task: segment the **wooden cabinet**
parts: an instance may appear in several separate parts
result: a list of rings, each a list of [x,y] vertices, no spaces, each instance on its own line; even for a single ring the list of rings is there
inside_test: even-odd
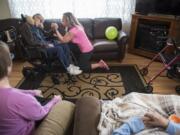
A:
[[[129,46],[128,51],[135,54],[151,58],[156,54],[166,45],[166,41],[168,37],[174,37],[180,40],[180,20],[174,18],[170,16],[148,16],[136,14],[133,14],[132,16],[131,29],[130,33]]]

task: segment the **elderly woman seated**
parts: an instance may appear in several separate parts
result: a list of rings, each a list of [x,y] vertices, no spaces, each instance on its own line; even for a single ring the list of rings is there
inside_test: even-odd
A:
[[[60,96],[55,96],[48,102],[43,106],[36,100],[35,96],[42,96],[41,91],[39,90],[22,90],[15,88],[11,87],[8,78],[11,72],[12,66],[12,62],[9,50],[6,44],[0,41],[0,135],[29,135],[33,134],[42,135],[48,134],[48,132],[59,134],[64,134],[66,128],[69,124],[73,116],[74,104],[66,101],[62,101]],[[58,128],[58,132],[57,130],[56,126]]]

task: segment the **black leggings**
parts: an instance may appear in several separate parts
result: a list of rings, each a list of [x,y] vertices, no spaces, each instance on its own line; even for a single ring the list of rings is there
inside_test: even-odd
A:
[[[68,46],[70,47],[70,49],[73,53],[75,56],[77,60],[77,66],[79,66],[81,70],[83,70],[85,72],[90,72],[91,70],[91,65],[90,61],[93,53],[93,51],[86,53],[82,53],[77,45],[73,44],[72,44]]]
[[[80,53],[78,60],[78,65],[82,71],[83,70],[85,72],[90,72],[91,70],[91,62],[90,62],[93,52],[92,50],[91,52],[85,53]]]

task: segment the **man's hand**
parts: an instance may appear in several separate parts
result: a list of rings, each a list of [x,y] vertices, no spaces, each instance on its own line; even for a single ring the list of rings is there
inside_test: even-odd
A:
[[[55,46],[53,44],[49,44],[48,43],[47,48],[53,48]]]
[[[54,95],[54,97],[53,97],[56,101],[56,103],[62,100],[61,96],[59,95]]]
[[[149,126],[153,126],[158,127],[167,128],[169,121],[169,120],[158,113],[153,111],[149,111],[151,112],[146,113],[142,119],[145,125]]]
[[[43,29],[44,29],[44,24],[41,22],[39,25],[40,28]]]
[[[35,94],[35,96],[42,97],[43,97],[42,92],[41,90],[34,90]]]

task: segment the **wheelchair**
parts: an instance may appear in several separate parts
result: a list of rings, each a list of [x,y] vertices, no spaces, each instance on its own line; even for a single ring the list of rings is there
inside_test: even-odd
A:
[[[60,70],[64,72],[66,72],[59,61],[57,61],[57,58],[49,56],[45,48],[43,48],[35,44],[34,44],[33,40],[31,43],[31,40],[27,40],[27,36],[24,35],[27,34],[28,34],[28,38],[33,39],[33,36],[30,27],[30,23],[29,25],[26,21],[26,19],[22,14],[22,23],[20,29],[20,34],[18,37],[18,44],[21,45],[22,50],[24,55],[24,59],[30,63],[33,67],[24,67],[22,71],[23,74],[25,78],[29,78],[32,79],[37,77],[40,73],[41,75],[50,74],[51,76],[52,82],[55,84],[59,84],[60,82],[60,78],[58,74],[58,70]],[[67,73],[68,78],[65,83],[73,83],[77,82],[75,80],[71,75]]]
[[[12,42],[16,41],[16,37],[17,33],[16,32],[16,28],[14,26],[10,26],[12,27],[9,27],[0,31],[0,40],[6,43],[9,45],[9,49],[10,49],[11,53],[10,51],[11,55],[11,58],[14,59],[15,57],[14,51],[13,53],[10,46],[12,45],[10,45],[9,44],[14,43]],[[13,49],[15,45],[13,44]]]

